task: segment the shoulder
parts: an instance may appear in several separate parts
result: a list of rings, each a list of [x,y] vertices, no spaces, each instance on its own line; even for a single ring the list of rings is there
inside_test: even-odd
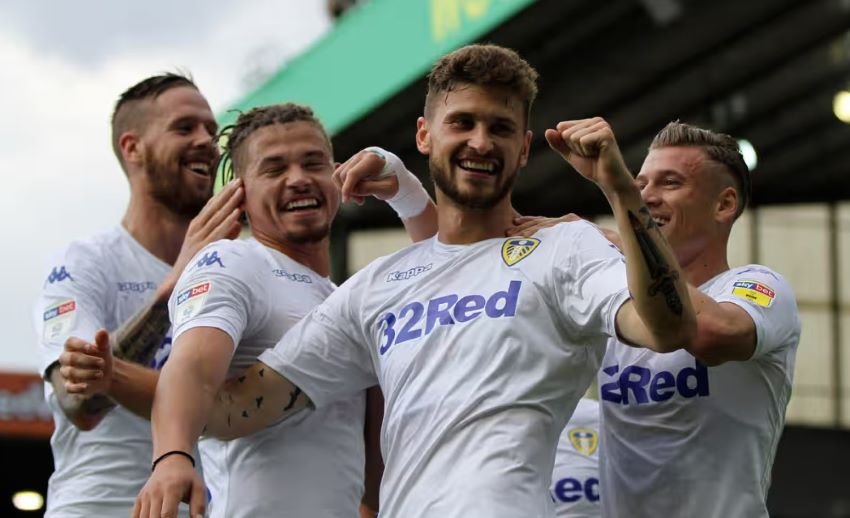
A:
[[[186,268],[186,273],[191,273],[203,271],[220,273],[226,275],[239,275],[253,271],[256,266],[265,263],[265,257],[260,244],[253,240],[233,240],[223,239],[209,244],[200,250],[190,261]]]
[[[756,264],[748,265],[731,269],[714,280],[707,288],[714,298],[739,298],[764,307],[770,307],[777,303],[791,303],[796,307],[796,299],[793,289],[786,279],[779,273],[765,266]]]

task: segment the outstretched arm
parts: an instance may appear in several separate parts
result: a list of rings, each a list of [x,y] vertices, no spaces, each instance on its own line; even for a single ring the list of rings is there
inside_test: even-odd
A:
[[[601,189],[611,205],[622,242],[622,250],[626,259],[628,286],[632,298],[621,307],[616,316],[618,333],[623,340],[644,346],[659,352],[669,352],[689,345],[696,332],[696,320],[687,289],[687,285],[672,251],[642,201],[639,191],[626,167],[610,126],[601,118],[574,121],[565,121],[558,124],[556,129],[548,129],[545,135],[550,146],[586,178],[596,183]]]

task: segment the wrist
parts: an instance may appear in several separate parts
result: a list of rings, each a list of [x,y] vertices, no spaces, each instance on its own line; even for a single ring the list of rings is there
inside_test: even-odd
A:
[[[380,178],[394,176],[398,182],[398,189],[395,195],[385,200],[401,219],[406,220],[417,216],[424,211],[430,199],[429,195],[417,177],[405,167],[404,163],[395,154],[378,147],[370,147],[365,150],[377,155],[384,160],[385,164],[378,176]]]
[[[151,471],[153,472],[157,466],[164,462],[168,461],[168,463],[181,462],[189,462],[194,469],[195,465],[195,461],[193,456],[185,451],[181,450],[170,450],[157,457],[152,463]]]

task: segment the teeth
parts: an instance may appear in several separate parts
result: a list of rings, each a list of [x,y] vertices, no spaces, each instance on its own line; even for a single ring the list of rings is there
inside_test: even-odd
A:
[[[488,172],[493,172],[495,169],[495,165],[489,162],[482,162],[471,160],[460,160],[460,166],[466,169]]]
[[[660,227],[665,225],[668,220],[665,218],[658,217],[654,217],[652,218],[656,225]]]
[[[318,200],[314,198],[307,198],[293,201],[286,204],[284,208],[288,210],[303,208],[308,207],[315,207],[319,205]]]
[[[187,165],[188,168],[197,173],[206,175],[209,172],[210,166],[208,163],[198,162],[192,162]]]

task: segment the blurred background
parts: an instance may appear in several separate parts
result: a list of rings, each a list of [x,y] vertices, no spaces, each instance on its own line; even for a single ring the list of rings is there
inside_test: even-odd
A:
[[[546,147],[542,131],[560,120],[600,115],[611,123],[631,169],[638,171],[651,137],[668,121],[678,119],[739,137],[753,173],[753,205],[735,225],[730,253],[732,267],[757,261],[784,274],[796,291],[803,327],[786,427],[776,459],[768,507],[774,517],[850,517],[850,165],[850,0],[476,0],[251,0],[238,3],[152,0],[136,5],[86,0],[69,4],[0,3],[0,80],[5,120],[0,126],[0,167],[6,184],[0,195],[4,237],[2,281],[7,293],[0,306],[6,338],[0,351],[0,455],[6,467],[0,475],[0,516],[41,516],[41,510],[21,511],[14,507],[36,507],[53,466],[48,443],[51,423],[42,399],[30,312],[50,253],[76,238],[109,228],[119,220],[127,200],[126,182],[109,148],[109,116],[117,94],[146,75],[179,68],[190,71],[224,124],[235,117],[226,110],[284,101],[311,104],[332,134],[338,161],[371,144],[394,150],[429,187],[426,161],[416,152],[413,136],[425,95],[425,74],[437,57],[468,42],[491,42],[515,48],[540,72],[540,94],[532,117],[533,154],[515,189],[514,204],[521,213],[553,216],[574,212],[608,225],[605,200]],[[395,214],[382,203],[343,206],[331,234],[334,278],[339,281],[377,257],[408,244]]]

